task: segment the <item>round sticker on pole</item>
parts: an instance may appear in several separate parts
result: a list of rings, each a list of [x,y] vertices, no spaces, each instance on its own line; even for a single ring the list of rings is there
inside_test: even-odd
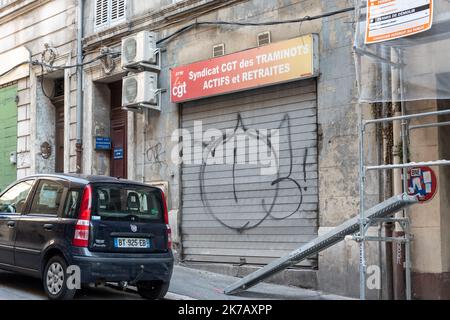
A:
[[[427,202],[433,199],[436,193],[437,189],[437,180],[436,175],[433,170],[429,167],[418,167],[409,169],[408,176],[408,194],[412,196],[417,195],[420,202]]]

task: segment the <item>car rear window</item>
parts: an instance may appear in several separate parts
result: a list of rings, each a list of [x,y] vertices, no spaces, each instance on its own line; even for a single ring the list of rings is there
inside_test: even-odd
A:
[[[163,204],[160,190],[155,188],[135,186],[125,185],[95,185],[93,199],[93,219],[127,221],[162,222],[163,218]]]

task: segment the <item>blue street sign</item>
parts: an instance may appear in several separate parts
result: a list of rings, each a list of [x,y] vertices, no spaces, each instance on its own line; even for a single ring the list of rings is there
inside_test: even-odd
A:
[[[111,138],[107,137],[96,137],[95,140],[95,149],[98,150],[104,150],[108,151],[112,149],[112,142]]]
[[[124,149],[122,148],[116,148],[114,151],[114,160],[120,160],[124,159]]]

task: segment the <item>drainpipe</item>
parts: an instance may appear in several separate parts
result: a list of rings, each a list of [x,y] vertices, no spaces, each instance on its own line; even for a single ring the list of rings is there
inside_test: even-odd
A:
[[[83,38],[83,27],[84,21],[83,17],[84,9],[84,0],[78,0],[78,14],[77,24],[78,22],[77,31],[77,97],[77,110],[76,133],[76,172],[81,174],[82,170],[83,139],[83,112],[84,106],[83,83],[83,46],[82,42]]]
[[[376,75],[377,84],[375,87],[377,96],[383,99],[380,103],[375,103],[371,106],[374,118],[386,118],[391,116],[391,104],[392,98],[391,81],[390,77],[391,73],[391,68],[385,63],[379,65],[376,71]],[[384,242],[378,241],[378,265],[382,273],[385,278],[381,278],[381,285],[378,291],[378,300],[383,300],[384,296],[388,300],[392,300],[392,246],[390,242]],[[376,125],[377,163],[386,165],[391,164],[392,144],[392,128],[390,124],[381,123]],[[379,203],[392,197],[392,178],[390,172],[386,171],[378,171],[379,191]],[[393,225],[389,222],[383,223],[378,223],[378,237],[381,238],[384,230],[384,237],[391,237]],[[387,60],[390,60],[390,54],[378,49],[377,54]]]
[[[382,164],[384,159],[384,150],[383,127],[383,123],[375,125],[376,154],[376,163]],[[376,91],[376,96],[384,96],[386,92],[386,80],[385,69],[383,65],[376,67],[375,77],[376,81],[374,86]],[[378,290],[378,300],[382,300],[383,286],[383,274],[382,270],[384,270],[382,256],[382,241],[377,242],[378,248],[378,267],[381,272],[380,287]],[[380,203],[384,201],[384,174],[381,170],[377,172],[379,196],[378,202]],[[382,118],[384,103],[374,103],[370,105],[372,113],[374,119]],[[380,221],[378,224],[378,237],[382,238],[383,225]],[[377,55],[381,55],[380,49],[377,50]]]
[[[387,64],[383,63],[381,67],[382,69],[382,90],[383,100],[381,114],[382,119],[392,116],[392,83],[390,77],[392,74],[392,70]],[[379,300],[383,300],[383,292],[385,292],[385,296],[387,300],[391,300],[393,296],[392,275],[393,266],[392,261],[392,242],[385,242],[384,249],[385,261],[383,265],[380,263],[384,268],[386,279],[386,288],[381,287]],[[389,123],[381,124],[381,130],[383,150],[383,158],[382,163],[385,165],[392,164],[392,125]],[[382,193],[383,201],[392,197],[392,171],[386,170],[382,172],[382,179],[383,185],[381,193]],[[391,222],[387,222],[382,226],[380,223],[379,232],[380,237],[384,226],[385,237],[392,237],[393,224]],[[383,52],[382,57],[390,61],[391,57],[390,52]],[[382,243],[379,241],[379,258],[382,259]]]
[[[404,270],[405,254],[405,246],[401,243],[396,242],[392,244],[393,264],[393,292],[395,300],[405,300],[405,274]],[[394,116],[401,116],[401,102],[399,98],[400,84],[400,74],[398,68],[392,67],[392,86],[393,106]],[[402,143],[402,138],[401,134],[402,130],[401,125],[402,127],[401,121],[393,121],[393,137],[394,149],[393,156],[394,164],[401,164]],[[395,194],[401,194],[403,191],[402,170],[396,168],[393,173],[394,191]],[[393,237],[404,237],[404,232],[400,225],[396,222]],[[391,49],[392,62],[399,62],[398,53],[393,49]],[[403,218],[403,212],[396,213],[396,218]]]
[[[146,135],[147,131],[148,123],[149,110],[145,107],[142,114],[143,119],[142,120],[142,127],[143,125],[142,132],[143,137],[142,146],[142,183],[146,183],[145,176],[145,170],[146,150]]]

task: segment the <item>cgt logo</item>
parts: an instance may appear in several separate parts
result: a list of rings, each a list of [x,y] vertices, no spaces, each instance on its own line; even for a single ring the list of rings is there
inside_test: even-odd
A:
[[[187,84],[188,83],[184,82],[180,84],[176,84],[178,83],[176,81],[172,89],[172,95],[178,98],[182,98],[186,93],[187,95]]]

